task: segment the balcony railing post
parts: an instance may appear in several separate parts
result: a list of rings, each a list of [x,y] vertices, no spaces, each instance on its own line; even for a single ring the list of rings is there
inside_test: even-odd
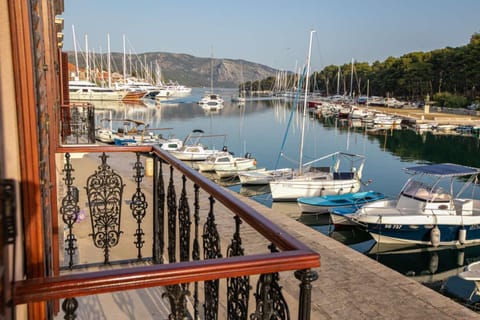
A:
[[[165,194],[162,161],[158,157],[154,156],[153,169],[154,173],[153,178],[154,188],[153,203],[154,201],[153,216],[153,252],[152,254],[153,258],[153,262],[159,264],[163,264],[164,242],[164,214]]]
[[[318,279],[318,274],[310,269],[306,269],[304,270],[299,270],[295,272],[295,277],[301,281],[300,286],[299,300],[299,304],[298,319],[301,320],[309,320],[311,313],[311,294],[312,286],[311,282],[312,282]]]

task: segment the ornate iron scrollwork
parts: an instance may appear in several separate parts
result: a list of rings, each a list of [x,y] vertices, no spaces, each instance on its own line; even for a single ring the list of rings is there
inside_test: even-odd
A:
[[[92,231],[91,235],[93,238],[94,245],[98,248],[104,249],[104,263],[109,264],[109,253],[110,249],[118,244],[120,236],[122,232],[120,228],[121,214],[121,207],[124,185],[121,176],[115,172],[111,168],[107,163],[108,156],[104,153],[100,157],[102,162],[98,169],[87,180],[86,189],[90,212]]]
[[[227,280],[227,295],[228,305],[227,310],[228,314],[227,319],[247,319],[248,315],[248,310],[249,292],[251,288],[249,284],[249,276],[244,276],[243,277],[229,278]],[[240,256],[244,256],[244,251],[242,247],[242,241],[240,235],[240,230],[241,220],[239,216],[235,216],[235,231],[231,243],[227,249],[227,257]]]
[[[73,184],[75,178],[71,175],[74,170],[70,160],[70,154],[66,152],[65,157],[66,161],[63,170],[64,176],[63,180],[67,188],[66,195],[62,200],[62,204],[60,210],[64,224],[67,226],[68,232],[65,242],[65,250],[69,258],[69,268],[72,269],[74,263],[73,260],[75,253],[77,249],[76,244],[77,240],[73,231],[73,227],[78,218],[80,208],[78,204],[79,200],[79,191]]]
[[[257,283],[256,293],[254,294],[256,301],[256,310],[250,317],[251,320],[256,320],[267,319],[271,320],[278,319],[290,319],[290,315],[287,303],[281,291],[281,287],[279,284],[279,275],[276,271],[275,273],[265,274],[261,275]],[[277,252],[277,250],[273,244],[269,246],[272,252]]]
[[[145,241],[142,239],[145,234],[142,228],[142,222],[146,214],[146,210],[148,206],[145,195],[142,191],[141,187],[141,183],[144,176],[145,171],[142,163],[140,160],[140,152],[135,155],[137,159],[133,168],[135,172],[134,178],[137,185],[136,190],[131,200],[130,207],[132,214],[135,219],[137,223],[137,228],[135,234],[135,239],[134,243],[137,249],[137,256],[138,260],[142,260],[142,255],[141,250]]]
[[[213,207],[215,202],[214,198],[209,196],[210,208],[206,222],[204,226],[203,235],[204,259],[214,259],[221,258],[220,237],[216,225]],[[216,280],[206,281],[204,289],[205,291],[205,303],[204,305],[205,319],[218,319],[219,287],[219,279]]]

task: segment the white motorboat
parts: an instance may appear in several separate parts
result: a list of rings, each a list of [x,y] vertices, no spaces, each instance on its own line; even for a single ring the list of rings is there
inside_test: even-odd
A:
[[[202,162],[198,163],[198,167],[200,172],[222,171],[230,171],[235,172],[247,170],[256,168],[256,159],[252,158],[248,153],[245,157],[235,157],[231,154],[227,152],[223,152],[212,155]]]
[[[218,110],[223,108],[224,106],[224,101],[221,97],[220,95],[212,93],[206,93],[198,102],[198,103],[203,109],[208,110]]]
[[[227,154],[227,148],[224,141],[222,150],[214,149],[210,149],[202,143],[202,139],[208,138],[223,137],[225,141],[226,135],[224,134],[205,134],[202,130],[196,129],[191,132],[184,140],[182,146],[176,150],[171,150],[170,153],[174,156],[181,160],[192,161],[204,161],[210,156],[214,155],[218,153]]]
[[[113,144],[114,143],[115,133],[112,132],[112,130],[104,128],[99,128],[95,130],[95,137],[98,141],[109,144]]]
[[[470,191],[474,195],[475,181],[480,173],[480,169],[456,164],[445,163],[441,164],[423,165],[404,169],[413,175],[405,184],[396,200],[378,201],[365,205],[349,217],[352,221],[365,227],[375,240],[380,243],[400,243],[430,245],[434,246],[445,245],[461,245],[475,243],[480,243],[480,200],[469,197],[459,197],[463,192]],[[455,187],[460,190],[454,194]],[[463,184],[460,189],[459,184]]]
[[[202,145],[185,145],[180,148],[176,150],[171,150],[170,153],[174,156],[180,160],[189,161],[205,161],[208,157],[219,153],[223,153],[222,151],[214,149],[207,149]]]

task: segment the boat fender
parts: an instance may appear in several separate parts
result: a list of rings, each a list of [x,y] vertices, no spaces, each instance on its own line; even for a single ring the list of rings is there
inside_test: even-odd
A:
[[[467,230],[465,228],[461,228],[460,230],[459,228],[458,235],[458,240],[460,243],[461,244],[465,244],[466,240],[466,238]]]
[[[440,243],[440,239],[441,233],[439,228],[437,227],[439,226],[435,226],[435,227],[431,229],[430,235],[430,239],[432,246],[437,247]]]

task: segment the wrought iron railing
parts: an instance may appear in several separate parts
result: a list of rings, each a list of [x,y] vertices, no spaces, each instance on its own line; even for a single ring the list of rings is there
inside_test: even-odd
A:
[[[15,284],[14,304],[18,304],[63,299],[62,309],[66,319],[73,319],[79,308],[78,297],[140,288],[163,287],[170,306],[169,319],[182,319],[188,317],[210,319],[225,318],[219,315],[219,302],[225,301],[228,319],[290,319],[291,310],[298,310],[298,319],[309,319],[311,283],[318,277],[313,269],[320,265],[319,255],[281,229],[233,195],[166,152],[151,146],[122,147],[114,146],[84,146],[80,147],[61,147],[56,150],[62,155],[62,163],[57,163],[62,173],[58,185],[59,213],[63,222],[64,236],[62,243],[64,250],[62,274],[58,276],[20,281]],[[289,306],[281,291],[281,273],[292,270],[299,283],[297,306]],[[94,271],[72,272],[90,265],[108,265],[109,268]],[[85,249],[85,240],[79,241],[79,232],[89,232],[90,249]],[[122,267],[125,262],[143,262],[133,267]],[[72,159],[79,153],[85,154],[83,159]],[[99,253],[104,256],[100,259],[90,257]],[[252,281],[256,281],[255,292],[251,288]],[[88,250],[88,257],[78,255]],[[146,244],[151,244],[151,248],[147,253]],[[130,238],[130,243],[126,245],[125,238]],[[96,169],[90,167],[95,160]],[[187,303],[193,306],[189,312]],[[259,250],[258,243],[265,246]],[[221,290],[222,282],[227,286]],[[132,253],[125,258],[124,253]]]

